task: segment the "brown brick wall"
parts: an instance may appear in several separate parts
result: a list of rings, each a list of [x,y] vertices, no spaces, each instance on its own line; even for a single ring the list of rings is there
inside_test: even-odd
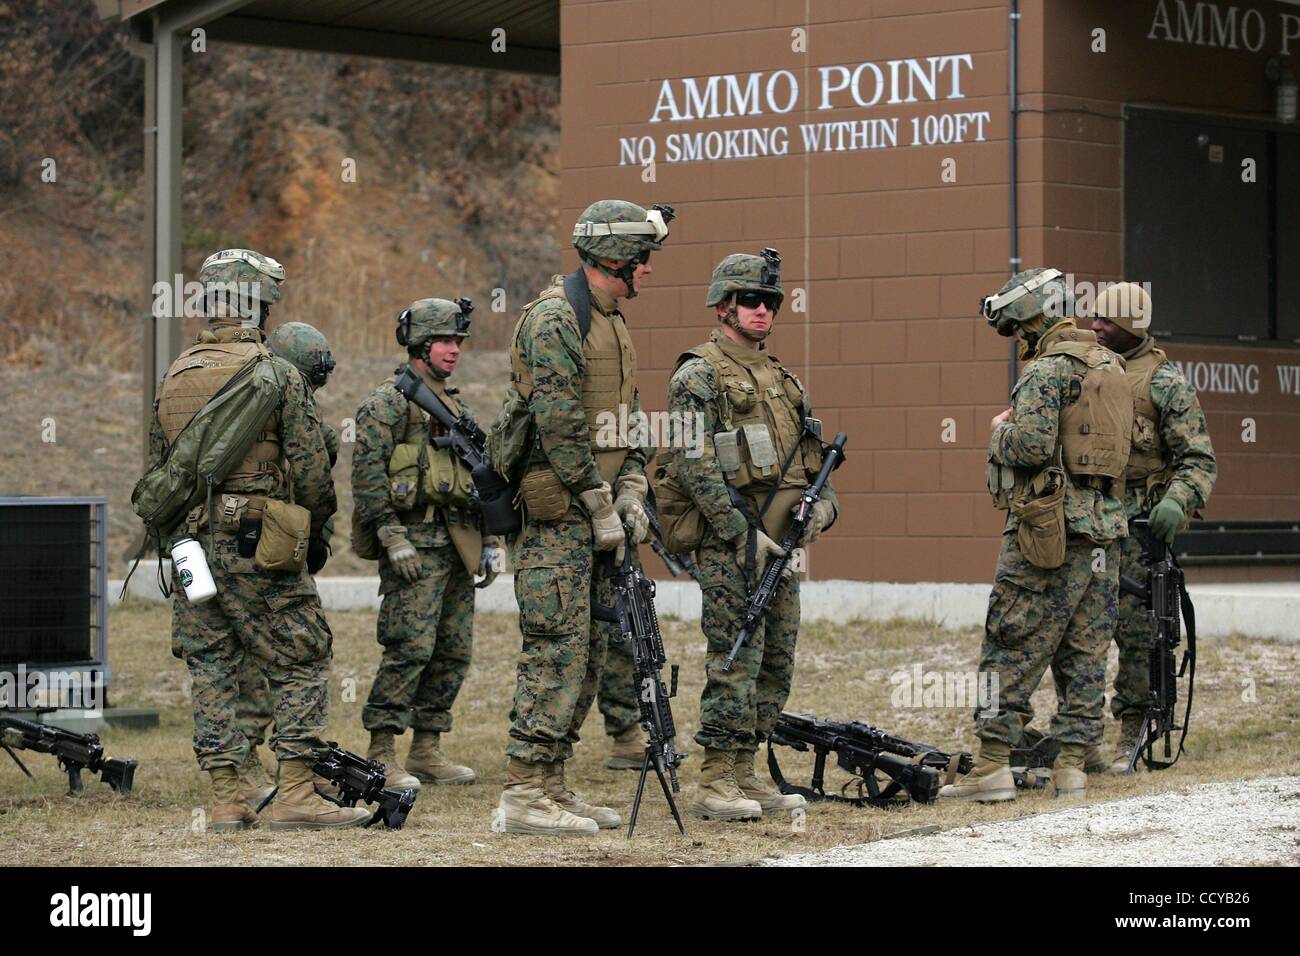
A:
[[[566,247],[574,219],[591,200],[608,197],[674,204],[681,214],[663,251],[656,254],[650,288],[625,306],[641,365],[641,400],[648,409],[663,409],[667,378],[679,352],[705,339],[714,322],[702,303],[710,270],[726,253],[777,246],[785,259],[784,285],[807,290],[808,311],[783,310],[769,345],[806,383],[829,432],[849,432],[848,459],[834,479],[845,507],[842,521],[812,554],[812,577],[898,581],[985,581],[992,574],[1001,522],[983,490],[988,421],[1006,405],[1009,345],[975,317],[977,299],[1004,282],[1009,252],[1008,195],[1007,3],[984,0],[814,0],[808,25],[803,24],[804,3],[773,0],[704,3],[682,0],[562,0],[562,181],[557,227]],[[1115,13],[1123,4],[1050,2],[1053,20],[1044,21],[1044,0],[1024,0],[1020,52],[1021,106],[1035,111],[1065,106],[1075,112],[1026,112],[1020,118],[1020,253],[1027,266],[1049,261],[1085,280],[1120,277],[1120,124],[1079,110],[1114,114],[1125,98],[1199,98],[1212,106],[1260,96],[1244,78],[1221,84],[1193,61],[1206,54],[1195,47],[1148,50],[1143,38],[1149,13]],[[1300,511],[1295,407],[1270,407],[1261,417],[1259,450],[1239,451],[1222,438],[1239,407],[1205,397],[1225,463],[1223,486],[1210,513],[1223,517]],[[842,93],[831,110],[820,111],[819,67],[971,53],[974,69],[962,71],[964,99],[858,108]],[[800,104],[787,114],[650,123],[662,80],[783,70],[800,78]],[[787,156],[676,163],[663,161],[667,135],[788,126],[791,144]],[[797,127],[802,122],[846,121],[898,116],[899,145],[895,148],[804,154]],[[911,118],[982,110],[990,113],[983,143],[911,147]],[[619,139],[649,135],[659,143],[654,182],[644,182],[640,165],[620,165]],[[1087,58],[1092,20],[1109,28],[1112,54],[1101,64]],[[791,28],[807,26],[807,54],[791,52]],[[941,163],[956,160],[957,182],[941,181]],[[1149,87],[1153,64],[1176,79]],[[956,442],[941,441],[943,421],[955,422]],[[1232,362],[1258,350],[1233,349]]]

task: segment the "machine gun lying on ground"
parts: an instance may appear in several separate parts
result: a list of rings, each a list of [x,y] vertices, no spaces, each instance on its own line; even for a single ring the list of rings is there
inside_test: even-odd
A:
[[[37,723],[14,717],[0,715],[0,746],[29,778],[33,776],[14,751],[24,750],[56,756],[60,768],[68,775],[69,793],[79,793],[83,791],[82,771],[87,770],[100,775],[101,781],[123,795],[131,792],[138,760],[118,758],[105,759],[103,746],[96,734],[78,734],[56,727]]]
[[[935,800],[941,785],[973,769],[973,758],[969,752],[945,753],[927,745],[914,743],[895,737],[864,723],[827,720],[791,712],[782,712],[768,741],[768,769],[781,793],[802,795],[810,801],[844,801],[855,805],[887,808],[905,805],[911,800],[926,804]],[[799,751],[814,750],[815,763],[809,788],[788,783],[781,772],[773,745],[787,746]],[[825,766],[830,753],[835,753],[839,767],[855,777],[841,789],[841,794],[827,794],[824,789]],[[842,792],[855,785],[859,791],[856,797],[844,796]]]
[[[1148,697],[1140,731],[1125,772],[1134,771],[1139,755],[1148,770],[1171,768],[1183,752],[1190,721],[1196,658],[1195,621],[1194,608],[1186,591],[1184,573],[1169,547],[1151,531],[1148,519],[1135,519],[1129,527],[1139,538],[1146,575],[1144,581],[1137,581],[1124,574],[1120,576],[1120,588],[1145,602],[1147,614],[1155,620],[1155,639],[1150,649]],[[1181,725],[1176,722],[1177,680],[1185,676],[1187,680],[1186,704]],[[1182,621],[1186,621],[1187,645],[1181,664],[1176,665],[1176,650],[1181,641]],[[1163,737],[1162,760],[1155,755],[1156,741]],[[1176,753],[1173,749],[1172,735],[1181,730]]]
[[[592,616],[618,625],[621,639],[630,642],[633,655],[633,684],[637,691],[641,725],[648,737],[636,794],[629,820],[628,839],[633,836],[648,773],[653,768],[679,831],[685,836],[685,828],[672,794],[680,791],[677,769],[684,757],[675,750],[675,726],[669,700],[677,694],[678,666],[671,666],[671,688],[665,686],[662,676],[666,655],[654,605],[655,585],[632,559],[633,547],[629,544],[621,566],[614,567],[612,551],[609,558],[615,594],[615,606],[611,609],[593,603]]]
[[[378,806],[365,828],[381,821],[387,829],[401,829],[416,799],[416,791],[411,789],[386,788],[386,769],[384,764],[341,749],[333,742],[327,742],[328,750],[318,757],[313,766],[313,773],[334,785],[338,792],[337,797],[316,789],[319,795],[337,805],[348,808],[355,807],[359,801]],[[271,792],[257,809],[259,813],[273,800],[277,792],[277,788]]]

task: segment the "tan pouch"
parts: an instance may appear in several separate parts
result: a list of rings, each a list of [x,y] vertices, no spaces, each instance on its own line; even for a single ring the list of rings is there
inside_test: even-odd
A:
[[[1023,556],[1034,566],[1048,570],[1056,569],[1063,564],[1066,550],[1066,527],[1064,503],[1066,478],[1062,469],[1052,466],[1035,479],[1034,484],[1045,489],[1042,494],[1018,496],[1011,503],[1013,513],[1018,517],[1017,539]]]
[[[553,521],[563,517],[569,510],[572,496],[553,469],[548,466],[543,466],[527,473],[522,480],[519,493],[527,510],[529,520]]]
[[[262,529],[254,556],[254,565],[259,571],[297,571],[305,567],[312,515],[307,509],[291,503],[268,498],[262,518]]]
[[[665,466],[659,466],[655,472],[655,494],[664,546],[672,554],[687,554],[697,549],[702,542],[705,524],[701,511]]]
[[[249,500],[246,496],[231,494],[222,494],[215,503],[212,516],[212,523],[215,530],[235,533],[239,532],[239,522],[247,513]]]

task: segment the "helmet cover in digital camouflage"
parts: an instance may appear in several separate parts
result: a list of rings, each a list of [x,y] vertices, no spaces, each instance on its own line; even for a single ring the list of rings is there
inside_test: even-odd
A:
[[[416,349],[437,336],[454,336],[464,339],[470,335],[470,315],[475,307],[470,299],[462,297],[454,301],[437,298],[426,298],[415,301],[398,316],[396,334],[398,344],[411,349]]]
[[[199,272],[199,281],[211,289],[207,299],[211,302],[213,298],[211,291],[218,286],[226,286],[248,296],[262,305],[272,305],[279,300],[279,284],[285,280],[285,270],[277,260],[248,249],[224,249],[206,258]]]
[[[267,344],[273,353],[294,365],[313,388],[318,388],[324,385],[337,364],[332,357],[327,339],[321,332],[311,325],[300,322],[287,322],[277,327],[268,338]]]
[[[1073,297],[1060,270],[1039,267],[1018,273],[1005,283],[996,294],[982,298],[980,304],[981,315],[1003,336],[1015,335],[1017,326],[1029,323],[1041,316],[1046,316],[1048,326],[1073,313]]]

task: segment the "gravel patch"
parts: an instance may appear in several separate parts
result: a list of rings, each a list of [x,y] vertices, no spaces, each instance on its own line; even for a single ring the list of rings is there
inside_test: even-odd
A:
[[[1197,785],[1178,791],[1071,808],[1017,819],[827,850],[763,861],[771,866],[1092,866],[1211,866],[1259,864],[1300,865],[1300,776]]]

